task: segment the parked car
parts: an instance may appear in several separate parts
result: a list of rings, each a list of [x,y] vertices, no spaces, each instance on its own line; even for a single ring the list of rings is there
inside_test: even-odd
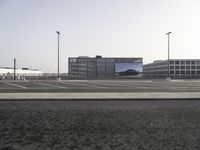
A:
[[[120,72],[119,71],[119,76],[131,76],[131,75],[135,76],[139,74],[140,73],[136,70],[132,69],[128,69],[128,70]]]

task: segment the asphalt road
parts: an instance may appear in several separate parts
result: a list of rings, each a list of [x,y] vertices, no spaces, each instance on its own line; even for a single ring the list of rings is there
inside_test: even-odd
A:
[[[48,93],[46,92],[53,93],[86,93],[90,92],[91,93],[106,93],[119,92],[117,93],[124,92],[200,92],[200,80],[173,80],[169,81],[165,80],[67,80],[63,81],[0,81],[0,93],[18,93],[16,92],[23,93],[39,93]]]
[[[178,149],[183,150],[200,150],[200,101],[176,101],[170,100],[172,101],[27,101],[0,101],[0,146],[2,150],[25,150],[29,149],[34,150],[47,150],[51,149],[56,150],[112,150],[170,150]]]

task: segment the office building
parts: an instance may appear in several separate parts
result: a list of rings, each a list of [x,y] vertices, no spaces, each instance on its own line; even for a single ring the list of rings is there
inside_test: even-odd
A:
[[[200,59],[170,59],[169,64],[169,74],[170,78],[179,79],[193,79],[200,78]],[[143,68],[143,72],[144,78],[167,78],[168,76],[168,60],[160,60],[156,61],[152,62],[154,63],[145,64]]]
[[[71,79],[106,79],[121,78],[129,76],[130,77],[141,77],[141,76],[143,69],[143,59],[141,58],[111,58],[102,58],[102,56],[91,57],[83,56],[81,57],[72,57],[68,59],[68,63],[69,67],[68,66],[69,71],[69,75]]]

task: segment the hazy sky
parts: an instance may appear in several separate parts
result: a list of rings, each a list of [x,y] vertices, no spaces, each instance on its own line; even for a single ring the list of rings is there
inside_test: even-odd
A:
[[[68,72],[68,57],[85,56],[93,57],[96,55],[101,55],[104,57],[143,57],[144,64],[160,59],[167,59],[167,37],[165,32],[172,31],[171,38],[171,58],[200,58],[200,0],[0,0],[0,66],[4,66],[13,67],[13,58],[16,58],[19,67],[24,67],[41,69],[45,72],[57,72],[57,30],[61,31],[60,40],[60,68],[61,72]]]

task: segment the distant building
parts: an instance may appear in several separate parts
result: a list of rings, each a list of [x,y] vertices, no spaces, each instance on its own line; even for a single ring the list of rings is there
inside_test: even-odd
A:
[[[170,67],[169,74],[170,72],[170,77],[176,79],[193,79],[200,78],[200,59],[170,59],[169,64],[169,69]],[[152,62],[154,63],[145,64],[143,68],[143,74],[145,78],[164,78],[168,77],[168,60],[161,60],[157,61]]]
[[[17,79],[18,79],[28,76],[42,76],[43,74],[43,72],[39,70],[34,69],[22,68],[23,69],[16,68],[16,75]],[[14,68],[5,67],[1,67],[0,70],[0,78],[3,79],[9,79],[13,78],[14,74]]]
[[[69,68],[69,75],[71,79],[104,79],[121,78],[129,76],[130,77],[140,77],[142,76],[143,68],[143,59],[141,58],[113,58],[115,57],[109,58],[102,58],[102,56],[91,57],[83,56],[81,57],[72,57],[68,59]]]

